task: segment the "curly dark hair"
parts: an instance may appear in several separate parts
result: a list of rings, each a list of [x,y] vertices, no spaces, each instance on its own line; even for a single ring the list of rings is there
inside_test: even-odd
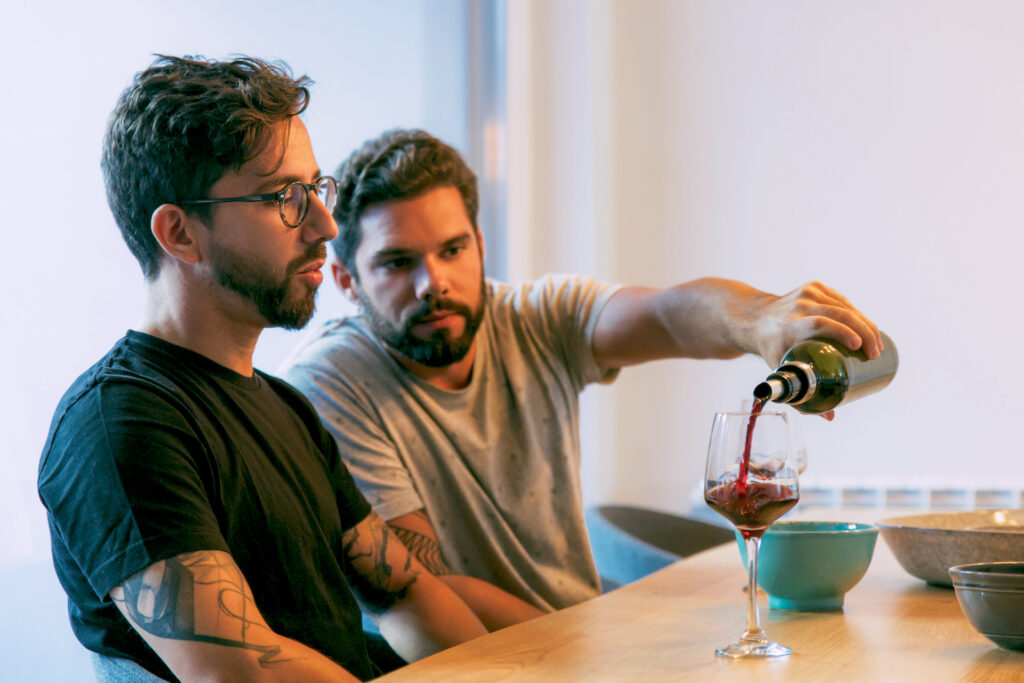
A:
[[[478,234],[477,218],[479,203],[476,177],[456,150],[440,140],[421,130],[393,129],[367,141],[341,164],[335,174],[340,183],[338,200],[333,212],[340,234],[330,243],[335,255],[356,279],[355,254],[362,238],[361,215],[372,205],[391,200],[413,199],[437,187],[452,186],[459,191],[470,221]]]
[[[150,67],[136,75],[131,85],[122,93],[108,121],[101,162],[109,204],[126,243],[139,262],[147,280],[158,274],[162,250],[150,231],[150,217],[161,204],[205,197],[211,185],[228,170],[236,170],[258,155],[271,138],[273,126],[305,110],[312,81],[305,76],[293,78],[287,65],[281,62],[270,63],[244,56],[228,61],[207,61],[200,57],[174,57],[159,55]],[[207,220],[209,207],[199,206],[188,210]]]

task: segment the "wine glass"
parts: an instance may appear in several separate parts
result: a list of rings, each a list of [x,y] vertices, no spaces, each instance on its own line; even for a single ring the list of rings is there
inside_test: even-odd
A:
[[[797,503],[799,496],[797,464],[786,415],[778,412],[760,413],[761,404],[750,412],[722,412],[715,415],[709,445],[704,490],[705,500],[710,507],[728,519],[739,531],[744,540],[748,563],[748,614],[746,630],[737,642],[715,650],[720,657],[777,659],[791,655],[790,648],[771,641],[760,627],[757,600],[757,558],[761,538],[769,526]]]

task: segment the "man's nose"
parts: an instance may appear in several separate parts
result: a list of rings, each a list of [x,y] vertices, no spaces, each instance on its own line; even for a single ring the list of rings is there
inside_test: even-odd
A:
[[[418,298],[422,300],[431,297],[435,298],[447,295],[449,288],[447,268],[437,260],[429,257],[423,260],[418,270],[416,280],[416,293]]]
[[[310,192],[308,198],[309,203],[306,216],[300,226],[310,243],[333,240],[338,234],[337,225],[331,213],[316,193]]]

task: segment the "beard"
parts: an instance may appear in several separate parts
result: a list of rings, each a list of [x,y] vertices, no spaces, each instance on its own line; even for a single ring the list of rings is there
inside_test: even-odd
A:
[[[316,288],[302,287],[303,293],[290,296],[289,291],[292,278],[297,271],[312,262],[326,258],[326,245],[321,243],[311,248],[302,256],[295,259],[287,265],[283,277],[278,278],[272,268],[250,256],[221,247],[212,251],[210,260],[213,272],[219,283],[256,305],[258,311],[271,327],[280,327],[292,330],[300,329],[308,323],[315,311]]]
[[[437,368],[451,365],[462,360],[468,354],[484,316],[487,293],[483,276],[480,278],[480,302],[475,311],[466,305],[447,299],[428,299],[408,317],[405,322],[397,325],[386,319],[356,283],[355,288],[365,317],[371,330],[380,340],[403,356],[421,365]],[[461,316],[464,320],[464,331],[454,339],[448,329],[435,330],[428,338],[416,337],[411,328],[438,311],[447,311]]]

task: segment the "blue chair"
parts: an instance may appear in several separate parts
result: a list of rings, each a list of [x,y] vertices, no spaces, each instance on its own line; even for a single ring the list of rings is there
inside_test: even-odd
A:
[[[623,584],[627,584],[690,555],[715,546],[734,541],[734,533],[731,527],[713,524],[696,519],[639,507],[616,505],[599,505],[588,508],[585,517],[597,568],[606,591]]]
[[[368,654],[371,661],[381,674],[385,674],[403,667],[407,664],[390,646],[380,633],[378,626],[363,612],[362,617],[362,623]]]
[[[166,680],[153,674],[143,667],[132,660],[104,655],[92,652],[93,667],[98,683],[167,683]]]

